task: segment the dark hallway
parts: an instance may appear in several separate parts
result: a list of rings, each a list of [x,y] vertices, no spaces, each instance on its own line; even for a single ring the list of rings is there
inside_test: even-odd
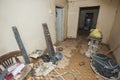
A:
[[[98,6],[94,6],[96,7],[81,7],[79,11],[79,17],[78,28],[77,37],[82,36],[88,37],[86,36],[88,36],[91,29],[95,29],[96,27],[97,21],[99,10],[100,7]]]

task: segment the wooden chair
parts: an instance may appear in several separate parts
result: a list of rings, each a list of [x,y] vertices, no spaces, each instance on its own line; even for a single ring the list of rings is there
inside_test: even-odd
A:
[[[2,73],[2,69],[0,67],[0,75]]]
[[[5,69],[14,63],[16,63],[14,62],[14,59],[15,59],[16,62],[20,63],[20,60],[17,58],[17,56],[23,55],[21,54],[21,51],[18,50],[18,51],[13,51],[13,52],[6,53],[8,54],[2,55],[2,56],[0,56],[0,65],[2,65]],[[2,73],[2,68],[0,68],[0,75]],[[13,59],[13,58],[15,58]]]

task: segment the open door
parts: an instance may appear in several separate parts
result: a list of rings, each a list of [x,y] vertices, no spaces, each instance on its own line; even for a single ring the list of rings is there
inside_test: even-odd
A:
[[[64,40],[64,36],[62,35],[64,35],[64,31],[63,20],[63,8],[61,7],[56,7],[56,35],[57,41],[63,41]]]
[[[98,17],[100,6],[92,6],[90,7],[80,7],[79,12],[79,19],[78,26],[77,37],[84,36],[84,37],[88,37],[89,33],[91,29],[95,29],[96,27]]]

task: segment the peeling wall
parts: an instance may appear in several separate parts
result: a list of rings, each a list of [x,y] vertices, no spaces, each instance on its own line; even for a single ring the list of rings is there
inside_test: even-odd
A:
[[[78,1],[73,0],[73,2],[70,1],[69,3],[68,12],[68,30],[67,37],[70,38],[76,38],[77,36],[78,21],[79,19],[79,8],[82,7],[96,6],[100,6],[100,10],[99,12],[98,19],[96,27],[103,33],[103,42],[106,43],[108,42],[109,37],[110,33],[113,23],[115,16],[115,14],[117,9],[118,1],[120,0],[76,0]]]
[[[115,19],[111,32],[110,36],[109,43],[111,49],[114,48],[118,45],[120,45],[120,35],[119,37],[120,31],[120,3],[119,1],[119,6],[117,11]],[[120,64],[120,46],[118,49],[114,51],[114,55],[119,64]]]
[[[19,31],[23,42],[26,49],[28,53],[30,53],[35,50],[38,49],[44,50],[46,48],[46,44],[43,31],[42,24],[43,23],[47,23],[52,37],[52,41],[55,43],[56,42],[55,21],[55,1],[53,0],[0,0],[0,55],[2,55],[6,53],[14,50],[18,50],[19,49],[13,33],[11,27],[16,25]]]
[[[64,34],[63,32],[64,38],[64,40],[67,36],[67,23],[68,11],[68,4],[66,0],[55,0],[55,5],[61,7],[65,8],[63,10],[64,13],[63,16],[64,17],[63,22]]]

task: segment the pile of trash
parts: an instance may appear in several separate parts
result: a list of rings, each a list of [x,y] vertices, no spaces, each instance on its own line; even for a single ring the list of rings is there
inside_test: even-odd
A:
[[[90,35],[88,36],[95,38],[102,38],[102,34],[97,28],[95,29],[91,29]]]

